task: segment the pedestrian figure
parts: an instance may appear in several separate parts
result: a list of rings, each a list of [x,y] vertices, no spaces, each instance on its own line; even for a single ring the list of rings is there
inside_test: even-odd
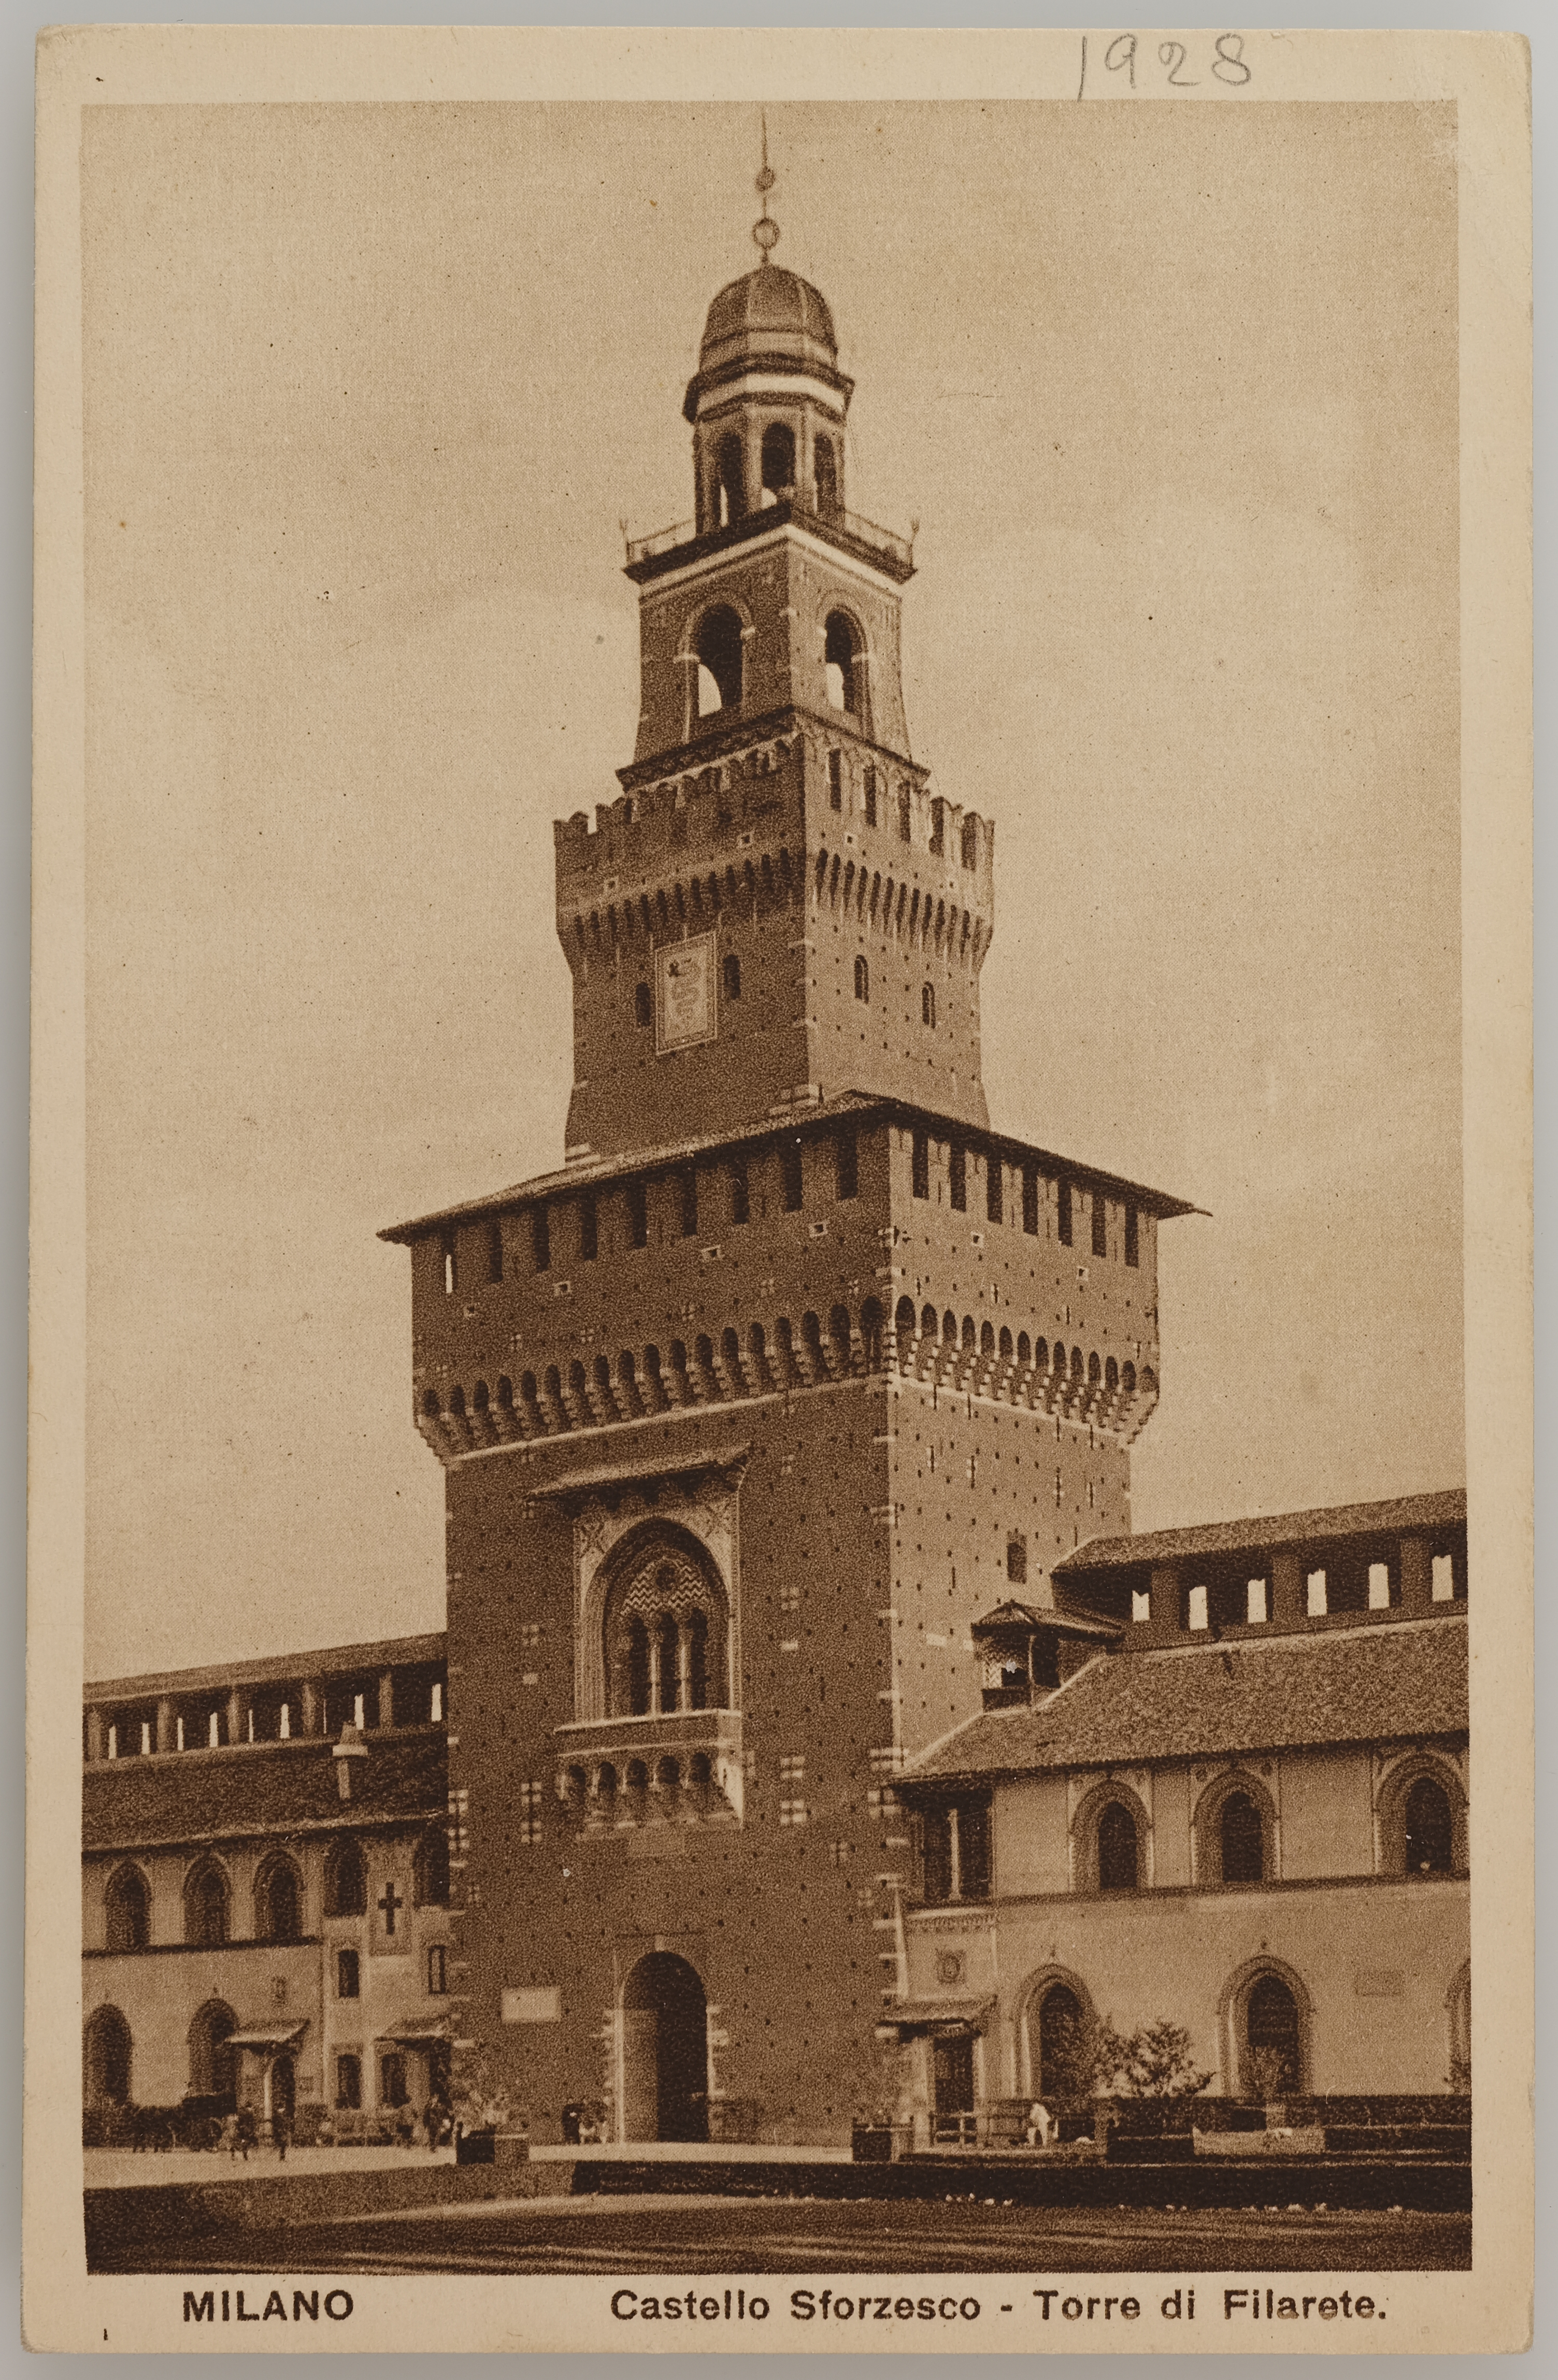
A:
[[[1048,2147],[1053,2135],[1053,2123],[1047,2107],[1037,2100],[1030,2105],[1028,2113],[1026,2136],[1029,2146]]]
[[[274,2114],[272,2121],[273,2138],[278,2152],[278,2160],[285,2163],[290,2133],[290,2119],[286,2110],[282,2108]]]
[[[236,2121],[236,2145],[241,2152],[244,2162],[248,2163],[251,2150],[257,2143],[258,2132],[256,2120],[252,2108],[246,2107],[238,2111]]]

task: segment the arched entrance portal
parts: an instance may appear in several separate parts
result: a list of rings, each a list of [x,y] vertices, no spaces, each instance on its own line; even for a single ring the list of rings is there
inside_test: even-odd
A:
[[[629,1973],[623,1995],[623,2132],[626,2139],[700,2142],[708,2138],[707,2083],[707,2008],[703,1985],[693,1966],[675,1953],[657,1951],[642,1957]]]

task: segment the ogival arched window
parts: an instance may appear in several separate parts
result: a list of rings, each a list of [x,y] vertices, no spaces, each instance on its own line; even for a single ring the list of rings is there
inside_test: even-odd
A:
[[[682,1532],[652,1530],[630,1537],[617,1554],[603,1612],[603,1652],[608,1711],[615,1717],[725,1706],[727,1693],[727,1617],[724,1592],[712,1560]]]
[[[796,443],[793,430],[784,423],[772,422],[764,429],[761,452],[761,483],[765,501],[785,500],[794,495],[796,484]]]

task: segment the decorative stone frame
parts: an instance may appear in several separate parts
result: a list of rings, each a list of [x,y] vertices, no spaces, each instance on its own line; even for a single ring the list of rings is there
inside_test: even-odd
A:
[[[738,1495],[747,1450],[682,1474],[605,1484],[567,1499],[573,1509],[575,1587],[575,1718],[578,1720],[605,1719],[609,1713],[603,1636],[606,1600],[621,1566],[616,1551],[629,1536],[657,1527],[676,1533],[723,1588],[725,1610],[725,1695],[729,1696],[741,1674]],[[727,1699],[711,1707],[735,1707]]]
[[[1107,1806],[1119,1803],[1134,1820],[1137,1831],[1138,1876],[1135,1889],[1139,1891],[1151,1885],[1153,1869],[1152,1824],[1150,1815],[1138,1791],[1126,1781],[1110,1776],[1094,1785],[1078,1803],[1070,1821],[1072,1887],[1077,1892],[1097,1894],[1103,1890],[1099,1879],[1099,1828]],[[1129,1888],[1109,1888],[1112,1892]]]
[[[1085,2022],[1094,2020],[1097,2012],[1091,1993],[1080,1975],[1066,1966],[1053,1960],[1034,1971],[1024,1982],[1017,1995],[1014,2034],[1014,2069],[1019,2095],[1030,2099],[1040,2095],[1040,2020],[1043,1996],[1057,1984],[1074,1993]]]
[[[1223,1888],[1221,1827],[1223,1804],[1236,1792],[1242,1792],[1254,1803],[1260,1815],[1262,1837],[1262,1884],[1276,1882],[1281,1875],[1280,1813],[1271,1786],[1250,1767],[1237,1764],[1222,1771],[1207,1784],[1195,1803],[1191,1832],[1195,1864],[1194,1884],[1200,1888],[1253,1889],[1253,1886]]]
[[[1464,1780],[1453,1755],[1435,1750],[1411,1750],[1394,1758],[1377,1776],[1375,1791],[1375,1839],[1377,1873],[1407,1878],[1405,1846],[1406,1800],[1414,1784],[1425,1776],[1442,1788],[1449,1801],[1452,1830],[1452,1875],[1463,1877],[1468,1873],[1468,1800]]]
[[[1248,2099],[1255,2095],[1247,2071],[1248,2042],[1248,2006],[1252,1990],[1261,1977],[1272,1976],[1283,1983],[1294,1997],[1298,2024],[1298,2079],[1285,2095],[1293,2098],[1308,2095],[1312,2086],[1313,2008],[1308,1989],[1298,1971],[1281,1959],[1263,1952],[1241,1964],[1228,1978],[1220,1996],[1218,2010],[1218,2039],[1223,2093],[1234,2099]]]

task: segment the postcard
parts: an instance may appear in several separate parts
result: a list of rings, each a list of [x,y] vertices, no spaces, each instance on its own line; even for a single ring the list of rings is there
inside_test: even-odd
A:
[[[1525,2345],[1532,2281],[1529,59],[1513,34],[411,30],[65,27],[39,47],[37,744],[25,2302],[33,2347],[115,2350],[1442,2351]]]

